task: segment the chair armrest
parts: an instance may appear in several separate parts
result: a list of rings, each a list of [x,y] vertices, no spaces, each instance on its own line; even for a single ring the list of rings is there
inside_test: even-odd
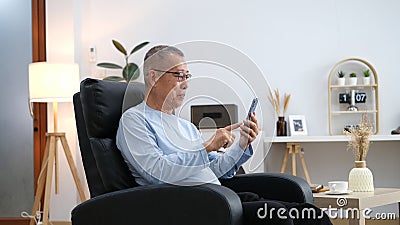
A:
[[[302,178],[287,174],[277,173],[256,173],[254,174],[248,174],[238,175],[230,179],[222,179],[220,180],[223,186],[225,186],[237,192],[253,192],[266,199],[284,201],[288,202],[309,203],[313,203],[313,197],[311,189],[308,183]]]
[[[242,223],[242,207],[239,197],[231,190],[223,186],[211,184],[207,184],[196,186],[176,186],[163,184],[163,185],[142,186],[104,194],[88,200],[75,207],[72,212],[72,225],[85,225],[90,224],[105,225],[116,224],[120,225],[143,224],[149,225],[170,224],[179,225],[196,224],[219,225],[238,225]]]

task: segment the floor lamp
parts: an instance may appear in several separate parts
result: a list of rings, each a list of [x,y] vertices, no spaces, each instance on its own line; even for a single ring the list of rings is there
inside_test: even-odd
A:
[[[76,185],[81,201],[86,200],[72,155],[64,132],[58,132],[57,102],[71,102],[73,94],[78,91],[79,83],[79,68],[77,64],[53,64],[45,62],[33,63],[29,65],[29,90],[30,102],[53,102],[54,124],[54,131],[46,133],[46,146],[39,177],[38,176],[37,187],[32,211],[32,215],[36,215],[36,213],[39,209],[41,199],[44,191],[43,216],[43,225],[48,225],[49,214],[50,194],[54,168],[55,176],[55,190],[57,195],[59,190],[58,185],[58,157],[57,144],[60,139],[63,149]],[[31,219],[31,225],[35,222]]]

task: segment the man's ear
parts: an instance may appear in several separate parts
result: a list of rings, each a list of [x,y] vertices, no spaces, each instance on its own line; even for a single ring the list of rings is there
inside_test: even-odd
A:
[[[151,70],[150,69],[148,76],[148,84],[149,82],[150,86],[155,87],[156,85],[156,77],[157,79],[155,71]]]

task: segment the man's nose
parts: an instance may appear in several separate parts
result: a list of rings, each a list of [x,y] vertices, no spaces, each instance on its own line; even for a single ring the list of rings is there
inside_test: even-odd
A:
[[[188,87],[188,81],[186,80],[182,81],[180,84],[180,88],[183,89],[187,89]]]

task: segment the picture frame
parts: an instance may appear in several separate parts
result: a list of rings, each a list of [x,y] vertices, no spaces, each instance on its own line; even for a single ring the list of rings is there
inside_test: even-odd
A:
[[[308,135],[306,120],[304,115],[289,115],[289,125],[290,135],[293,136],[304,135]]]

